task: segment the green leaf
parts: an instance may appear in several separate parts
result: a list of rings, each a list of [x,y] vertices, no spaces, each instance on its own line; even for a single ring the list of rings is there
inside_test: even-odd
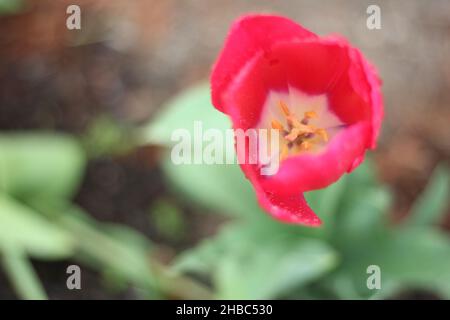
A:
[[[48,259],[67,257],[73,253],[74,245],[74,240],[67,232],[53,224],[31,209],[17,202],[13,199],[5,195],[0,195],[0,243],[2,247],[8,247],[17,248],[33,256]]]
[[[60,225],[66,229],[78,239],[77,247],[83,260],[91,264],[95,267],[101,266],[105,272],[112,272],[132,283],[141,287],[150,287],[153,283],[154,279],[149,260],[151,246],[149,241],[144,237],[132,229],[118,226],[101,225],[94,221],[85,213],[79,208],[73,207],[68,209],[65,215],[60,217]]]
[[[436,230],[421,228],[412,228],[396,233],[382,257],[383,259],[381,267],[385,276],[401,283],[403,287],[426,289],[442,294],[444,298],[450,299],[450,238],[446,235]]]
[[[174,187],[186,195],[195,202],[209,209],[218,210],[224,213],[246,216],[261,212],[257,204],[253,190],[237,164],[219,165],[193,164],[175,165],[169,156],[163,160],[163,170]],[[162,112],[153,119],[143,130],[143,143],[150,143],[163,145],[169,147],[176,143],[170,139],[172,134],[176,129],[187,129],[194,138],[194,125],[195,121],[201,121],[203,130],[213,128],[223,132],[231,127],[229,119],[212,106],[210,100],[210,90],[208,85],[204,84],[185,91],[162,108]],[[234,155],[234,149],[232,146],[224,151]]]
[[[185,235],[186,231],[186,226],[183,215],[182,210],[173,203],[167,200],[163,199],[159,199],[154,202],[150,208],[150,215],[151,223],[155,225],[159,232],[166,237],[173,240],[180,240]]]
[[[243,242],[242,235],[244,234],[237,231],[240,227],[234,224],[224,227],[216,236],[205,240],[195,247],[184,252],[177,257],[171,269],[174,273],[185,272],[192,272],[206,275],[212,272],[216,266],[220,261],[222,255],[231,250],[234,243]]]
[[[85,156],[77,142],[70,136],[40,133],[18,133],[14,134],[0,134],[0,189],[9,194],[23,199],[36,198],[70,198],[76,190],[81,179],[85,163]]]
[[[269,243],[265,243],[264,248],[259,249],[253,248],[236,256],[231,255],[219,265],[216,275],[216,282],[219,298],[228,299],[267,299],[274,298],[295,288],[306,284],[328,272],[335,266],[336,260],[335,254],[327,245],[316,240],[307,240],[296,242],[281,239]]]
[[[89,157],[90,158],[98,158],[107,155],[120,155],[129,152],[134,146],[134,137],[131,130],[124,125],[124,124],[105,115],[101,115],[93,121],[89,128],[86,131],[81,138],[81,142]]]
[[[245,177],[238,165],[177,165],[173,164],[169,157],[163,163],[162,168],[165,174],[176,190],[184,194],[192,201],[206,208],[237,216],[249,217],[258,214],[263,214],[257,203],[256,197],[250,183]]]
[[[369,188],[362,192],[353,191],[354,198],[348,199],[344,202],[341,210],[336,218],[338,221],[336,227],[334,236],[337,244],[347,241],[346,245],[351,245],[355,240],[358,241],[376,236],[386,228],[386,223],[385,219],[387,211],[391,201],[390,195],[384,188]]]
[[[77,254],[74,258],[82,263],[88,265],[102,273],[107,279],[115,285],[131,285],[141,292],[145,292],[145,297],[150,298],[160,297],[159,292],[167,293],[172,297],[189,297],[203,299],[209,296],[209,291],[202,286],[189,279],[181,277],[174,277],[167,270],[153,255],[153,245],[145,236],[130,228],[119,225],[98,223],[79,207],[66,205],[65,214],[57,216],[58,224],[77,239]],[[46,214],[56,216],[52,211],[59,207],[48,207]]]
[[[267,299],[276,297],[298,286],[304,285],[331,270],[336,265],[336,256],[333,250],[327,245],[319,240],[303,238],[274,230],[270,233],[266,225],[244,224],[246,225],[235,225],[224,230],[216,239],[207,241],[197,249],[184,254],[174,268],[178,271],[194,271],[211,274],[219,298],[226,299]]]
[[[450,239],[436,230],[425,228],[407,228],[400,230],[394,230],[386,231],[378,237],[373,237],[371,241],[355,239],[354,243],[341,250],[342,258],[342,264],[334,275],[334,280],[327,279],[326,285],[335,286],[340,298],[349,299],[355,298],[355,294],[361,298],[389,298],[402,289],[425,289],[440,294],[446,298],[450,297]],[[369,265],[379,266],[381,273],[381,290],[368,290],[366,283],[369,276],[366,271]],[[349,288],[352,288],[352,294],[348,296]],[[340,285],[345,284],[345,288]]]
[[[446,211],[449,205],[450,189],[450,176],[448,168],[443,164],[435,169],[429,182],[425,190],[413,206],[411,213],[407,221],[408,224],[415,225],[428,225],[439,222],[439,220]]]
[[[203,126],[203,131],[212,128],[220,130],[231,128],[231,123],[227,117],[212,106],[210,99],[210,90],[208,84],[201,84],[183,92],[165,105],[161,107],[162,111],[157,115],[146,125],[142,129],[142,144],[155,144],[167,146],[171,146],[175,144],[171,139],[172,133],[178,129],[186,129],[192,133],[195,121],[201,121]]]
[[[336,211],[334,215],[335,224],[332,231],[333,236],[330,240],[337,246],[351,246],[354,242],[379,236],[379,233],[386,229],[387,223],[387,214],[392,200],[389,192],[387,188],[377,182],[374,176],[373,164],[369,158],[359,167],[353,172],[341,178],[345,183],[345,189],[340,195],[339,203]]]
[[[16,292],[20,298],[30,300],[45,300],[47,297],[43,287],[30,262],[24,253],[19,248],[13,247],[6,247],[0,244],[0,248],[3,253],[2,256],[3,267]]]
[[[312,209],[321,219],[323,224],[321,225],[322,232],[329,234],[333,229],[338,212],[339,207],[341,204],[343,195],[346,189],[347,181],[346,183],[347,177],[345,176],[340,178],[340,180],[326,188],[323,189],[305,193],[305,197],[309,205]]]

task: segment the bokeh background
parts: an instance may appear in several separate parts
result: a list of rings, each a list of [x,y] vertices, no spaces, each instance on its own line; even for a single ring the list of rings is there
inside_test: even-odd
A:
[[[0,254],[3,263],[0,269],[0,298],[104,299],[175,298],[373,298],[374,292],[365,292],[365,262],[384,265],[376,253],[393,247],[386,264],[388,289],[379,298],[450,298],[450,261],[448,241],[450,218],[448,207],[448,164],[450,152],[450,4],[447,0],[345,1],[274,1],[76,0],[0,0],[0,163],[3,167],[0,173]],[[201,182],[210,178],[208,170],[170,169],[166,162],[167,142],[154,136],[177,124],[176,113],[182,114],[183,106],[204,104],[206,109],[186,113],[201,118],[209,111],[207,89],[200,84],[205,82],[232,21],[247,12],[277,13],[287,16],[320,35],[338,33],[349,39],[378,69],[382,79],[386,114],[379,146],[362,169],[342,188],[370,189],[357,200],[344,198],[349,192],[311,195],[312,204],[325,207],[335,218],[323,232],[280,226],[255,209],[253,195],[239,175],[226,182],[215,179],[217,194],[231,193],[226,197],[216,196],[214,187]],[[82,267],[82,290],[67,290],[66,269],[71,263]],[[81,8],[81,30],[66,30],[66,7],[77,3]],[[370,31],[366,26],[366,10],[369,4],[380,5],[382,29]],[[367,246],[355,250],[354,245],[366,233],[375,232]],[[236,199],[231,190],[243,184],[247,197]],[[281,262],[265,270],[258,269],[261,263],[275,259]],[[377,209],[376,219],[352,223]],[[347,228],[356,231],[346,243],[339,232],[349,235]],[[360,207],[349,209],[347,203],[364,202]],[[270,285],[261,286],[267,276],[273,279]],[[423,242],[415,244],[408,240],[423,238]],[[356,212],[354,218],[344,216],[352,210]],[[266,234],[281,235],[272,241]],[[260,222],[262,227],[253,232],[252,228]],[[246,282],[247,274],[256,275]],[[403,241],[412,247],[402,247]]]

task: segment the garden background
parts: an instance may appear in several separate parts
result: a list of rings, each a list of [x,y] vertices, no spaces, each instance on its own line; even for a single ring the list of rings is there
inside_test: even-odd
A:
[[[450,241],[449,187],[450,125],[450,4],[447,0],[344,1],[144,0],[129,1],[121,0],[0,0],[0,299],[33,298],[68,299],[109,299],[286,298],[291,299],[450,298]],[[252,189],[237,166],[173,166],[168,157],[171,130],[182,127],[191,128],[193,120],[203,120],[209,127],[228,128],[227,119],[210,105],[208,83],[209,72],[233,19],[247,12],[268,12],[286,15],[319,35],[338,33],[346,37],[376,65],[382,78],[386,113],[379,145],[360,168],[329,188],[307,194],[308,201],[325,222],[320,229],[284,225],[269,218],[258,206]],[[82,269],[82,290],[68,290],[66,268],[74,263]],[[366,267],[374,264],[382,268],[382,290],[368,290]],[[81,30],[66,29],[66,7],[77,3],[81,9]],[[381,6],[381,30],[368,30],[366,8],[372,3]]]

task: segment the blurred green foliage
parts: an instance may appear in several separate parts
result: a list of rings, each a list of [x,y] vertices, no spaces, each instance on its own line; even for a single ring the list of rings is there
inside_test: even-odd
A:
[[[392,194],[388,188],[377,181],[374,168],[369,158],[351,174],[343,177],[335,184],[325,189],[307,193],[306,197],[311,206],[321,217],[324,222],[323,226],[317,229],[282,224],[273,220],[259,208],[252,189],[237,165],[174,165],[168,156],[163,162],[163,170],[175,189],[181,194],[206,209],[230,215],[235,218],[214,237],[206,239],[196,247],[181,254],[173,266],[174,272],[199,274],[208,277],[213,284],[216,297],[241,299],[276,298],[329,298],[358,299],[391,297],[403,289],[426,289],[450,299],[450,238],[436,226],[448,206],[449,186],[449,169],[444,166],[437,168],[426,189],[413,208],[411,214],[403,224],[395,226],[387,219],[391,208]],[[179,127],[193,131],[193,121],[203,120],[203,128],[229,129],[229,120],[210,105],[208,87],[204,85],[192,89],[173,100],[163,110],[144,130],[144,141],[171,147],[174,143],[171,139],[171,132]],[[367,286],[367,269],[372,264],[381,268],[381,290],[370,290]]]
[[[162,235],[169,239],[176,240],[181,240],[185,235],[186,231],[186,227],[182,212],[178,206],[167,200],[163,199],[157,199],[153,204],[150,209],[150,221],[158,230]]]
[[[398,226],[389,221],[393,193],[377,180],[375,170],[369,158],[351,174],[325,189],[307,193],[307,200],[324,222],[321,228],[312,228],[283,224],[274,220],[260,209],[251,186],[237,165],[174,165],[167,154],[162,160],[161,168],[180,200],[202,211],[222,214],[228,217],[219,232],[178,255],[169,267],[156,258],[160,246],[138,232],[123,225],[98,222],[72,201],[82,181],[88,157],[119,153],[134,145],[137,136],[142,144],[155,144],[170,148],[175,142],[170,140],[173,130],[181,128],[193,131],[193,121],[203,121],[203,128],[229,129],[230,121],[210,105],[209,88],[203,85],[187,91],[168,103],[149,124],[131,133],[106,119],[101,119],[80,139],[61,134],[36,132],[0,134],[0,250],[1,266],[19,297],[26,299],[44,299],[48,297],[30,259],[49,260],[69,259],[99,272],[110,288],[120,290],[132,286],[143,298],[215,298],[234,299],[307,298],[378,299],[392,297],[404,289],[426,289],[445,298],[450,298],[450,238],[437,226],[448,208],[449,170],[444,164],[436,168],[425,190],[412,207],[410,215]],[[185,215],[177,205],[165,198],[154,201],[149,210],[149,218],[153,226],[166,238],[177,241],[190,232]],[[369,290],[367,267],[375,264],[381,268],[381,290]],[[197,275],[211,282],[212,291],[196,280]]]
[[[117,121],[105,115],[102,115],[95,119],[86,131],[81,138],[81,143],[89,158],[98,158],[107,155],[120,155],[129,152],[134,146],[136,137],[132,134],[133,132],[128,126]]]
[[[66,135],[33,132],[33,133],[0,134],[0,256],[4,269],[20,298],[29,299],[45,299],[46,294],[28,258],[34,258],[44,260],[65,259],[69,258],[89,266],[102,274],[114,285],[125,283],[139,289],[143,297],[158,297],[160,292],[168,289],[172,277],[151,258],[153,246],[147,238],[130,228],[120,225],[100,223],[94,220],[83,210],[72,203],[72,198],[83,176],[86,162],[86,155],[78,141]],[[183,290],[183,287],[172,286],[170,291]]]
[[[77,188],[82,176],[85,161],[83,151],[77,143],[71,137],[62,135],[56,136],[49,133],[43,133],[35,135],[22,133],[0,136],[0,187],[5,193],[27,201],[37,197],[56,199],[67,199],[72,197]]]
[[[2,15],[13,14],[19,12],[24,7],[25,1],[23,0],[0,0],[0,16]]]

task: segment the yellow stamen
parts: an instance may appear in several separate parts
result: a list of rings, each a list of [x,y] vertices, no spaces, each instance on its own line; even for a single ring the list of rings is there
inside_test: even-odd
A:
[[[289,134],[284,137],[285,139],[291,142],[295,141],[297,138],[302,132],[299,128],[293,128],[290,132]]]
[[[312,111],[308,111],[304,113],[304,117],[308,119],[315,118],[317,118],[318,117],[316,112]]]
[[[290,111],[287,105],[281,100],[279,102],[279,106],[281,110],[286,117],[290,115]]]
[[[324,142],[328,142],[328,135],[325,129],[318,129],[314,132],[321,137]]]
[[[274,119],[273,121],[272,119],[271,126],[273,129],[281,130],[284,130],[284,128],[282,124],[277,120]]]
[[[306,151],[310,150],[312,146],[311,143],[310,143],[307,141],[303,141],[300,145],[300,151]]]
[[[305,133],[314,133],[315,130],[313,126],[309,125],[305,125],[303,124],[294,117],[292,116],[288,116],[287,119],[288,124],[292,125],[292,127],[297,128],[301,131]]]
[[[287,145],[285,144],[283,144],[282,147],[280,156],[280,160],[282,160],[286,159],[289,153],[289,149]]]
[[[289,154],[294,154],[298,152],[303,152],[312,150],[317,143],[326,142],[329,140],[327,131],[322,128],[318,128],[312,125],[308,124],[308,120],[314,118],[318,118],[316,111],[308,111],[304,113],[303,119],[298,119],[290,110],[287,104],[280,99],[278,106],[286,119],[287,129],[278,120],[274,119],[270,122],[273,129],[282,130],[281,141],[282,146],[280,154],[280,160],[283,160],[289,156]]]

